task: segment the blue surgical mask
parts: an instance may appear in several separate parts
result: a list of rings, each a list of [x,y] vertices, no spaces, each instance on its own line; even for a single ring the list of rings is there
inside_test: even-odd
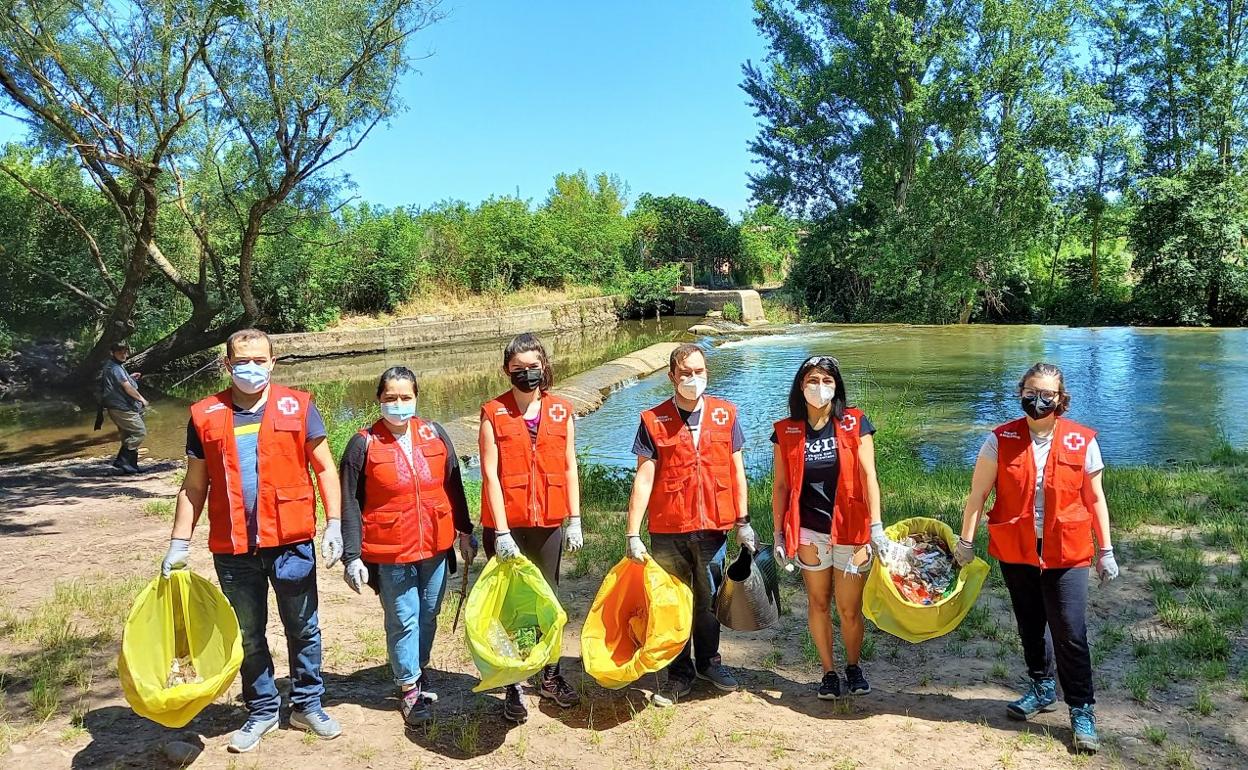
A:
[[[231,371],[232,381],[239,390],[247,394],[253,394],[261,392],[269,384],[271,371],[263,365],[252,362],[245,362],[232,366]]]
[[[408,421],[416,415],[416,406],[414,401],[395,401],[381,404],[381,412],[383,417],[389,422],[396,425],[400,425]]]

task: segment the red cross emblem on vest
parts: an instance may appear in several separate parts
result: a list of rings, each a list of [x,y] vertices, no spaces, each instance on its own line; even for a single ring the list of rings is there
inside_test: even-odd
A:
[[[723,426],[727,424],[729,419],[729,413],[724,407],[717,407],[712,411],[711,418],[716,425]]]
[[[422,424],[417,434],[425,441],[433,441],[437,436],[436,430],[430,424]]]
[[[1063,443],[1066,448],[1072,451],[1080,451],[1087,443],[1086,438],[1080,433],[1072,432],[1065,435],[1063,439]]]
[[[568,411],[564,405],[556,403],[548,409],[548,413],[553,422],[560,423],[567,419],[568,415]]]
[[[277,408],[283,415],[290,416],[296,414],[299,410],[299,404],[298,400],[290,396],[284,396],[277,400]]]
[[[841,429],[847,432],[851,432],[857,427],[858,423],[856,416],[851,414],[846,414],[841,421]]]

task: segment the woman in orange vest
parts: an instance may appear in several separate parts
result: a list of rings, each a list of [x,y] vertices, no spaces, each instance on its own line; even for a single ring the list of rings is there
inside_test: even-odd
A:
[[[401,692],[400,709],[406,725],[414,727],[430,719],[429,703],[438,700],[430,685],[428,666],[448,573],[457,571],[453,546],[457,541],[465,570],[477,551],[457,457],[450,439],[439,424],[415,416],[418,391],[415,374],[404,366],[388,368],[379,379],[377,392],[382,418],[352,437],[341,460],[345,581],[358,594],[367,583],[379,594],[384,613],[388,655],[393,677]]]
[[[834,628],[829,611],[834,598],[846,652],[845,691],[855,696],[871,692],[859,663],[866,628],[862,611],[865,578],[873,560],[869,543],[883,541],[879,487],[876,473],[872,423],[860,409],[850,406],[837,359],[816,355],[801,363],[789,390],[789,417],[776,423],[771,439],[775,445],[772,505],[777,559],[782,563],[793,558],[802,569],[808,596],[808,622],[811,636],[818,651],[824,673],[816,695],[821,699],[831,700],[843,695],[842,682],[834,661]]]
[[[1052,711],[1057,699],[1054,675],[1059,679],[1068,706],[1076,750],[1094,752],[1100,747],[1095,725],[1091,660],[1086,631],[1088,572],[1094,561],[1102,583],[1118,576],[1109,530],[1109,514],[1102,483],[1103,462],[1094,430],[1062,417],[1072,402],[1059,367],[1041,362],[1028,369],[1017,385],[1024,416],[999,426],[988,435],[978,455],[955,558],[963,565],[974,559],[974,538],[988,494],[996,489],[995,503],[987,515],[990,554],[998,560],[1010,595],[1031,681],[1023,696],[1007,705],[1008,716],[1025,721],[1041,711]]]
[[[576,551],[583,545],[572,403],[548,392],[553,383],[553,371],[544,347],[533,334],[524,333],[512,340],[503,353],[503,370],[511,382],[511,389],[482,406],[479,444],[483,482],[482,499],[483,542],[487,556],[509,559],[523,554],[539,568],[549,585],[557,591],[562,550]],[[581,698],[563,677],[557,662],[542,671],[538,694],[565,708],[578,704]],[[508,721],[522,724],[528,716],[520,684],[508,686],[503,714]],[[562,527],[567,520],[566,537]]]

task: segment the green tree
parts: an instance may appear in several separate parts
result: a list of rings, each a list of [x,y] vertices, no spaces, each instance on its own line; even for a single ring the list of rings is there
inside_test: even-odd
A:
[[[633,213],[637,243],[635,250],[645,267],[671,263],[692,263],[695,280],[719,285],[731,282],[740,256],[740,232],[722,210],[701,199],[696,200],[676,195],[658,197],[647,193],[639,197]]]
[[[186,309],[182,322],[133,359],[142,369],[152,369],[222,341],[231,331],[263,320],[253,285],[256,249],[264,236],[291,223],[282,204],[295,197],[325,200],[335,183],[322,174],[398,108],[393,84],[406,65],[405,47],[412,34],[438,19],[434,0],[345,0],[331,4],[283,0],[276,2],[174,2],[170,0],[80,0],[51,4],[38,0],[13,0],[0,20],[0,93],[31,127],[31,136],[48,157],[67,157],[80,164],[117,213],[123,253],[96,260],[95,269],[106,292],[93,292],[68,280],[63,288],[105,318],[102,331],[80,370],[95,370],[112,342],[129,336],[149,267],[154,267],[166,286],[166,296]],[[93,238],[87,226],[71,214],[64,214],[87,241]],[[68,208],[48,202],[59,214]]]
[[[618,178],[601,172],[592,179],[582,170],[572,174],[556,175],[553,188],[538,214],[546,219],[557,240],[560,252],[575,279],[582,282],[604,283],[614,279],[623,268],[624,260],[630,249],[633,234],[630,222],[624,215],[627,205],[627,186]]]

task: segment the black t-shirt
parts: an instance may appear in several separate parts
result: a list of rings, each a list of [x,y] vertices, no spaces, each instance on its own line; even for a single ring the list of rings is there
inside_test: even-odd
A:
[[[806,421],[805,450],[802,487],[799,498],[799,516],[800,526],[823,534],[831,534],[833,511],[840,468],[835,433],[838,422],[830,419],[823,428],[816,430]],[[865,414],[860,423],[859,432],[861,436],[872,435],[876,430]],[[779,443],[774,430],[770,441]]]

